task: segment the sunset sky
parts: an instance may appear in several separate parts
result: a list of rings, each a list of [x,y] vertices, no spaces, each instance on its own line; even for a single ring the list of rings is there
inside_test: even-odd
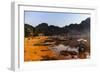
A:
[[[72,13],[64,13],[50,12],[39,12],[29,11],[25,11],[24,14],[25,15],[24,18],[24,23],[26,23],[34,26],[34,27],[41,23],[48,23],[48,25],[53,25],[57,26],[62,27],[66,25],[68,25],[72,23],[78,23],[78,24],[82,21],[91,16],[89,15],[91,14],[86,14]]]

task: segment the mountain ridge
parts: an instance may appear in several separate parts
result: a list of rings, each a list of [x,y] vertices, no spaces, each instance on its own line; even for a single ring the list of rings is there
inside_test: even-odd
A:
[[[43,23],[39,24],[35,27],[29,24],[25,24],[24,28],[25,36],[26,37],[30,36],[31,35],[37,35],[41,33],[45,35],[51,36],[54,35],[61,35],[74,34],[78,34],[76,33],[83,34],[87,34],[87,31],[89,34],[90,30],[90,18],[88,18],[86,19],[80,22],[82,23],[78,24],[74,24],[66,25],[62,27],[57,26],[53,25],[48,25],[48,23]]]

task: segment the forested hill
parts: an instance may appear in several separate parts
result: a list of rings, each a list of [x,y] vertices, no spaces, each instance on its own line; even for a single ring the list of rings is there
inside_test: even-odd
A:
[[[80,22],[82,23],[78,24],[73,24],[62,26],[64,27],[55,26],[55,24],[50,25],[47,23],[43,23],[39,24],[35,27],[29,24],[25,24],[24,28],[25,30],[24,29],[25,34],[25,38],[26,37],[33,35],[37,35],[42,33],[42,34],[50,36],[55,35],[61,35],[74,34],[78,34],[76,33],[81,34],[88,34],[90,31],[90,18],[87,18],[87,19]]]

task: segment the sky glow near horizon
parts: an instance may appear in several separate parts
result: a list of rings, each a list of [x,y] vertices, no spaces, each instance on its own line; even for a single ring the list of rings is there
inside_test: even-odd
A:
[[[89,16],[90,18],[90,14],[85,14],[73,13],[69,13],[65,12],[67,13],[63,13],[59,12],[61,13],[57,12],[39,12],[29,11],[25,11],[24,14],[24,23],[30,24],[31,25],[35,27],[39,24],[44,23],[48,23],[48,25],[53,25],[61,27],[65,27],[64,26],[77,23],[77,24],[82,23],[80,22],[88,18]]]

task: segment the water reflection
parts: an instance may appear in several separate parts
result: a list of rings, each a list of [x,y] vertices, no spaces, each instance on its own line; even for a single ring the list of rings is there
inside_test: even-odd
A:
[[[55,46],[48,48],[55,52],[59,54],[60,54],[61,51],[66,51],[73,52],[77,52],[78,54],[78,47],[71,47],[68,45],[66,46],[62,44],[58,44],[60,45],[55,45]]]

